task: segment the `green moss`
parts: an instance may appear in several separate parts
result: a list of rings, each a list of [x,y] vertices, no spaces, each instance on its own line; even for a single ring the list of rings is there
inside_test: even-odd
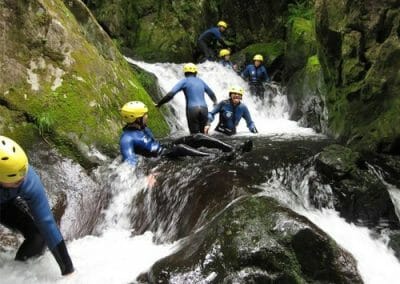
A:
[[[238,56],[240,56],[244,54],[245,57],[247,62],[251,62],[254,55],[256,54],[260,54],[264,56],[264,60],[267,65],[272,63],[275,59],[284,54],[285,47],[285,43],[281,40],[277,40],[277,41],[269,43],[261,43],[253,44],[248,46],[239,53],[238,54],[233,56],[233,61]]]

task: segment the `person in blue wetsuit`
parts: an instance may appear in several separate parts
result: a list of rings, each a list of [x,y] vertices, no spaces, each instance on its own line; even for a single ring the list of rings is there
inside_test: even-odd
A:
[[[241,74],[242,77],[249,82],[249,85],[251,94],[256,96],[262,99],[264,98],[264,83],[271,81],[268,75],[266,68],[262,64],[263,60],[263,56],[257,53],[253,58],[254,64],[249,64]]]
[[[70,274],[75,271],[64,241],[50,208],[44,187],[35,171],[28,163],[28,159],[24,151],[16,142],[9,138],[4,136],[0,136],[0,223],[12,230],[20,231],[25,239],[16,253],[15,260],[24,261],[30,258],[43,254],[45,246],[49,248],[60,268],[62,275]]]
[[[208,95],[215,105],[217,101],[215,94],[205,82],[196,76],[197,74],[197,66],[192,63],[184,64],[183,71],[184,69],[185,78],[181,80],[154,106],[159,107],[173,99],[173,98],[178,92],[183,91],[186,99],[186,114],[189,130],[191,134],[200,133],[204,133],[204,128],[207,123],[208,115],[208,109],[205,98],[204,93]]]
[[[230,59],[230,55],[231,53],[229,49],[221,49],[219,53],[219,57],[221,58],[219,62],[219,63],[225,67],[230,68],[235,71],[237,71],[237,65],[233,63]]]
[[[252,121],[248,107],[241,102],[244,91],[242,87],[234,86],[229,89],[229,99],[221,102],[217,104],[214,108],[209,114],[209,120],[206,128],[207,132],[212,121],[213,121],[216,114],[219,113],[219,121],[217,126],[215,130],[219,132],[223,133],[227,135],[232,135],[236,133],[236,128],[242,118],[246,119],[247,126],[252,133],[256,133],[258,132],[253,121]]]
[[[198,49],[203,53],[206,60],[208,60],[212,61],[216,59],[215,51],[214,50],[216,46],[215,46],[217,42],[221,44],[223,48],[224,47],[228,46],[226,42],[223,39],[223,34],[227,28],[228,27],[227,23],[223,21],[219,21],[216,27],[213,27],[203,32],[199,37],[197,43]]]
[[[135,166],[138,161],[137,155],[148,157],[167,157],[172,158],[184,156],[209,156],[210,154],[195,149],[203,146],[203,147],[220,149],[224,152],[230,152],[234,149],[229,145],[219,140],[200,133],[180,138],[168,144],[163,144],[155,139],[151,131],[147,126],[148,113],[148,109],[146,105],[139,101],[132,101],[125,104],[121,110],[121,115],[126,124],[123,129],[120,139],[120,150],[123,160],[129,164]]]

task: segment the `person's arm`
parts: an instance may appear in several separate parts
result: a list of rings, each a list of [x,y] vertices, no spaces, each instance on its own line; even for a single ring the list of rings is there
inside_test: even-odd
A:
[[[269,76],[268,77],[268,73],[265,67],[263,65],[263,81],[266,82],[270,82],[271,80]]]
[[[132,136],[128,135],[122,135],[121,139],[120,140],[120,151],[124,162],[125,161],[132,166],[136,166],[138,159],[135,153],[134,148],[134,140]]]
[[[74,268],[66,247],[62,236],[51,211],[43,185],[39,177],[33,169],[34,168],[29,167],[28,173],[21,187],[21,197],[26,201],[36,225],[57,262],[60,268],[62,276],[73,272]]]
[[[258,132],[253,121],[252,120],[250,113],[247,107],[245,105],[244,107],[243,114],[243,118],[245,119],[248,129],[253,133],[258,133]]]
[[[185,79],[179,81],[163,98],[154,106],[159,107],[173,99],[173,98],[178,92],[182,90],[185,82]]]
[[[215,94],[207,84],[203,82],[204,84],[205,91],[210,98],[213,102],[214,106],[217,102],[217,99]]]
[[[249,71],[249,66],[246,66],[245,70],[241,73],[241,77],[246,80],[247,80],[250,74]]]

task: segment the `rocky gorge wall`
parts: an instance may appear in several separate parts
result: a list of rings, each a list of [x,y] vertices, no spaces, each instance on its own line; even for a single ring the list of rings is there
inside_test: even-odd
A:
[[[96,149],[113,156],[118,154],[118,140],[122,123],[119,113],[120,107],[129,100],[142,100],[149,105],[150,113],[154,118],[150,124],[158,135],[165,135],[169,129],[162,116],[154,107],[147,93],[143,88],[137,77],[108,36],[97,23],[89,11],[81,1],[41,0],[34,1],[20,0],[7,0],[0,3],[1,48],[0,105],[0,133],[14,138],[30,151],[34,142],[43,138],[49,143],[54,145],[66,155],[70,156],[84,164],[97,163],[96,158],[90,153]]]

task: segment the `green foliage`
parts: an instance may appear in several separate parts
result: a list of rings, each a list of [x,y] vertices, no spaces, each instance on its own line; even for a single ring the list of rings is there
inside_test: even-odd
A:
[[[39,115],[36,120],[36,125],[38,129],[40,135],[43,136],[48,133],[50,133],[54,123],[54,120],[49,112],[44,112]]]
[[[297,1],[294,3],[288,4],[288,16],[287,25],[289,26],[294,22],[296,18],[301,18],[305,19],[310,20],[314,19],[314,14],[312,1]]]

